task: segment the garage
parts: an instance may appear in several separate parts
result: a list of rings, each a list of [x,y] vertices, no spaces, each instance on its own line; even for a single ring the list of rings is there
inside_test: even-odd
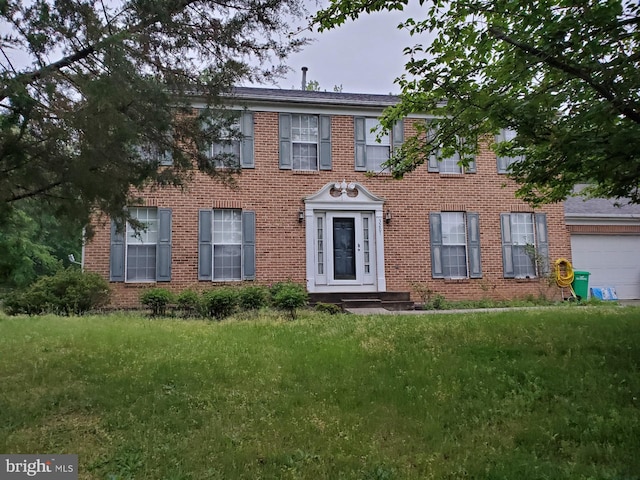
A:
[[[615,200],[596,198],[587,199],[579,195],[570,197],[564,203],[567,229],[571,237],[572,257],[574,270],[590,272],[589,287],[614,287],[619,299],[640,299],[640,205],[627,203],[622,199]],[[575,193],[579,193],[582,187],[578,187]]]
[[[640,235],[575,234],[574,232],[571,236],[572,255],[574,270],[590,271],[589,286],[594,287],[614,286],[619,299],[640,299]]]

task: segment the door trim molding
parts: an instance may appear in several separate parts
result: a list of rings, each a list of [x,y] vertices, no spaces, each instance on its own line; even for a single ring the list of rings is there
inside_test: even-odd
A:
[[[343,292],[352,291],[386,291],[386,284],[384,254],[383,206],[386,200],[371,193],[362,184],[355,182],[348,183],[344,182],[328,183],[315,193],[303,199],[305,206],[306,256],[306,273],[307,289],[310,293],[339,291]],[[341,211],[360,212],[373,212],[374,216],[375,240],[375,252],[370,252],[374,255],[376,279],[373,285],[348,286],[344,285],[316,285],[315,266],[315,212],[339,212]]]

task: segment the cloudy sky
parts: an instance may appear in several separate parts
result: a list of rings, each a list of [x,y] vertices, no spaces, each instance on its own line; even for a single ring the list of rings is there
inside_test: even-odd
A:
[[[343,25],[333,30],[320,33],[307,33],[314,41],[300,52],[292,55],[288,63],[292,70],[288,76],[278,82],[278,87],[286,89],[301,89],[301,67],[308,66],[307,79],[318,81],[321,90],[333,91],[334,85],[342,85],[344,92],[357,93],[376,93],[380,94],[399,93],[399,89],[393,80],[403,73],[405,61],[403,48],[419,43],[419,39],[412,38],[406,30],[398,30],[397,25],[411,16],[415,19],[416,7],[412,7],[406,12],[379,12],[361,17],[355,21],[348,21]]]

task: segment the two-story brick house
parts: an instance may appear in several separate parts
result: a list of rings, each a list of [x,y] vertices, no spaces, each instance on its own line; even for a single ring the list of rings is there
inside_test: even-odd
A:
[[[112,282],[115,307],[137,306],[140,289],[155,283],[178,291],[188,287],[204,288],[223,283],[246,281],[267,284],[290,279],[307,285],[308,292],[365,292],[412,291],[414,283],[426,286],[450,299],[491,297],[506,298],[537,294],[540,274],[529,253],[532,245],[543,258],[570,257],[570,245],[562,205],[550,205],[535,211],[514,196],[516,185],[503,174],[510,159],[497,159],[486,141],[470,167],[460,168],[455,158],[429,162],[401,180],[395,180],[380,167],[396,146],[415,132],[415,123],[428,121],[428,115],[407,117],[379,142],[371,131],[384,108],[398,100],[393,96],[245,88],[238,88],[232,100],[238,111],[243,140],[224,147],[212,145],[212,153],[223,148],[237,156],[241,167],[234,190],[198,172],[188,190],[168,189],[146,192],[144,207],[131,207],[131,213],[149,226],[138,238],[129,231],[122,234],[107,225],[98,225],[91,241],[85,247],[83,262],[87,270],[99,272]]]

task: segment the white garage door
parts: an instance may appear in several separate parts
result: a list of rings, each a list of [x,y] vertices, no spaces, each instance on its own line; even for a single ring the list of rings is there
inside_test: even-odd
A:
[[[573,266],[575,270],[590,272],[589,287],[614,286],[619,299],[640,299],[640,235],[581,235],[573,234],[571,238]]]

